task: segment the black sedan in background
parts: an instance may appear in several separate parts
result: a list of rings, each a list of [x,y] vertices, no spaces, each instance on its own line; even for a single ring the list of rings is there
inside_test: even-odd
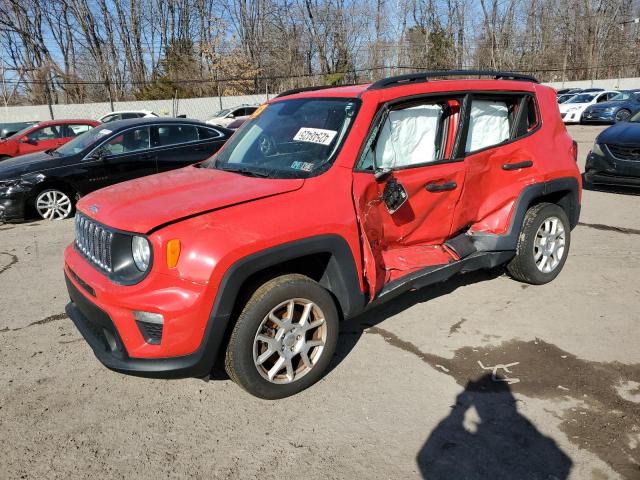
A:
[[[186,119],[174,119],[147,118],[117,121],[96,127],[58,148],[5,160],[0,165],[0,220],[24,219],[33,208],[43,219],[64,219],[72,215],[75,203],[81,196],[108,185],[193,164],[209,157],[219,149],[233,133],[229,130]]]
[[[631,117],[629,122],[620,122],[608,128],[599,134],[587,158],[584,179],[587,184],[600,184],[624,186],[640,186],[640,112]]]

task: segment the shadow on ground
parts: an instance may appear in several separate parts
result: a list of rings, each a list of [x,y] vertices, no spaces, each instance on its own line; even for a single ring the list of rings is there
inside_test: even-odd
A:
[[[541,434],[532,423],[518,412],[516,401],[507,383],[488,374],[475,381],[469,381],[463,392],[459,394],[450,414],[433,430],[417,456],[417,462],[423,477],[430,480],[459,479],[525,479],[563,480],[567,478],[573,464],[571,460],[556,444],[552,439]]]

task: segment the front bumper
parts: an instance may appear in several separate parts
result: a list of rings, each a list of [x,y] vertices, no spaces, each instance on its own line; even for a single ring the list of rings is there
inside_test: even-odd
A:
[[[573,112],[561,113],[561,116],[564,123],[579,123],[581,118],[581,112],[577,111],[579,112]]]
[[[138,285],[125,287],[114,284],[85,261],[75,250],[72,245],[65,252],[65,278],[71,302],[66,307],[67,314],[92,348],[97,358],[108,368],[123,373],[145,377],[166,378],[205,377],[211,372],[229,317],[219,318],[212,314],[206,287],[163,275],[150,276]],[[133,316],[133,309],[164,314],[163,332],[160,344],[147,343]]]
[[[582,116],[581,121],[583,123],[597,123],[599,124],[603,123],[610,124],[615,123],[615,111],[604,112],[606,111],[597,111],[595,112],[585,111]]]
[[[16,194],[6,195],[0,192],[0,221],[21,220],[25,218],[26,209],[25,208],[25,197],[21,194]]]
[[[604,156],[594,154],[590,152],[587,158],[584,178],[588,183],[636,187],[640,185],[640,161],[636,160],[625,160],[613,157],[606,146],[603,146]]]

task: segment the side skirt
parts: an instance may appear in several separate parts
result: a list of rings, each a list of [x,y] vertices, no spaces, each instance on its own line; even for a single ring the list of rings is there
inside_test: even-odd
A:
[[[409,290],[421,288],[437,283],[445,281],[457,273],[461,273],[473,271],[486,268],[493,268],[507,262],[514,257],[516,251],[494,251],[490,252],[477,252],[455,262],[443,265],[438,265],[430,266],[407,275],[385,285],[372,302],[366,308],[371,308],[391,299]]]

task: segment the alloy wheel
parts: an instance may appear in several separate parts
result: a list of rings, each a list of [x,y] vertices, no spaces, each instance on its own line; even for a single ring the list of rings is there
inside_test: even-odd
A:
[[[276,306],[265,316],[258,329],[253,343],[253,355],[254,363],[261,376],[272,383],[281,384],[286,384],[294,382],[311,371],[322,355],[327,338],[327,327],[323,312],[315,303],[305,299],[295,298],[283,302]]]
[[[561,262],[564,254],[566,240],[565,231],[565,226],[558,217],[553,216],[545,219],[538,229],[534,241],[533,251],[534,261],[538,269],[544,273],[549,273],[555,270]]]
[[[64,219],[70,216],[73,206],[71,200],[66,194],[58,190],[46,190],[39,194],[36,200],[36,208],[40,216],[45,219],[51,220]]]

